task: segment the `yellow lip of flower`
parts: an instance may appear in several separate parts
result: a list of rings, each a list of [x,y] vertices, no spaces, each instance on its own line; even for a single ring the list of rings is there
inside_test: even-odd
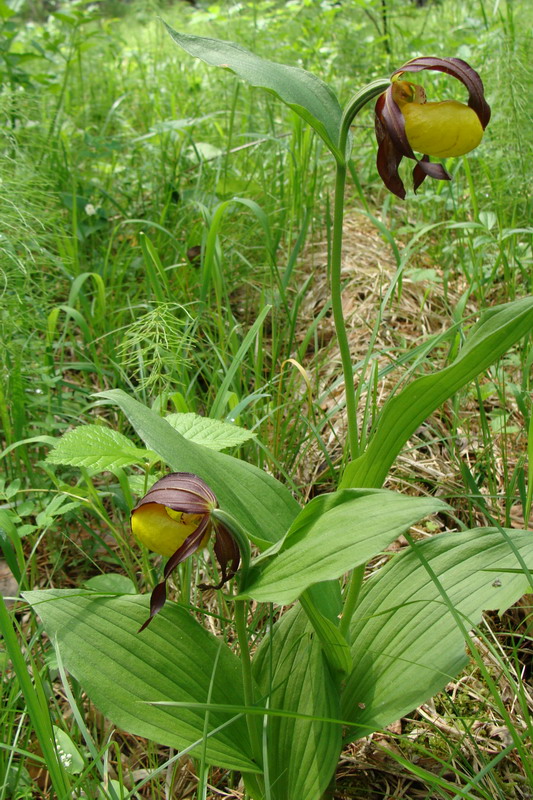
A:
[[[476,113],[466,105],[453,100],[422,104],[414,103],[406,104],[402,111],[404,118],[407,138],[413,150],[433,157],[442,158],[464,155],[477,147],[481,142],[483,135],[483,129]]]
[[[131,512],[131,527],[135,538],[151,550],[169,558],[163,573],[163,581],[156,586],[151,595],[150,615],[139,631],[144,629],[161,609],[166,601],[166,581],[175,567],[207,544],[211,531],[215,531],[214,548],[222,575],[221,581],[215,588],[219,588],[236,573],[240,563],[240,552],[237,544],[229,531],[220,522],[211,520],[211,511],[218,506],[216,497],[209,487],[200,477],[190,473],[172,473],[157,481]],[[212,588],[202,584],[201,588]]]
[[[483,127],[475,111],[467,105],[454,100],[427,103],[423,88],[413,83],[400,80],[392,84],[392,97],[403,115],[407,139],[413,150],[431,156],[441,158],[464,155],[477,147],[483,136]]]
[[[164,556],[170,557],[198,527],[203,515],[195,514],[186,514],[156,503],[147,503],[137,509],[131,520],[132,531],[136,539],[152,551]],[[207,543],[209,536],[208,529],[198,547],[204,547]]]
[[[443,166],[429,162],[429,156],[440,158],[463,155],[478,147],[490,118],[490,109],[484,98],[483,85],[479,76],[464,60],[452,58],[446,59],[430,57],[420,57],[409,62],[393,73],[391,86],[376,102],[376,132],[379,144],[377,161],[378,171],[388,189],[401,198],[405,198],[405,189],[398,173],[398,166],[404,156],[417,161],[413,174],[415,192],[427,175],[444,181],[452,179]],[[405,73],[422,71],[427,69],[445,72],[461,81],[468,88],[469,98],[468,105],[452,100],[437,102],[427,102],[423,88],[402,78]],[[414,151],[424,154],[420,160],[415,156]]]

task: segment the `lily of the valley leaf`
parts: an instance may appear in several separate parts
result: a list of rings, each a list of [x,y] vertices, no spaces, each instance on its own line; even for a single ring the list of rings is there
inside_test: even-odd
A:
[[[164,569],[163,580],[154,589],[151,596],[149,619],[140,627],[141,632],[162,608],[166,600],[166,583],[172,571],[195,552],[206,545],[213,529],[215,533],[214,551],[221,569],[221,582],[214,587],[201,584],[200,588],[219,588],[236,573],[240,563],[239,547],[231,534],[223,524],[211,515],[212,510],[218,508],[217,498],[206,483],[193,473],[170,473],[155,483],[132,511],[131,524],[133,535],[149,549],[164,556],[170,557]]]
[[[456,58],[419,57],[408,62],[393,73],[391,86],[378,98],[375,109],[376,136],[379,144],[377,160],[378,173],[389,190],[403,199],[406,193],[404,185],[398,173],[399,164],[404,156],[416,161],[413,176],[415,192],[427,176],[442,180],[451,180],[451,177],[441,164],[430,163],[429,157],[443,158],[464,155],[479,145],[490,118],[490,108],[485,100],[483,84],[478,73],[463,60]],[[402,79],[404,73],[417,72],[422,70],[435,70],[450,74],[464,84],[469,94],[468,105],[452,100],[437,102],[427,102],[424,89],[418,85]],[[417,158],[414,151],[422,153],[422,158]]]

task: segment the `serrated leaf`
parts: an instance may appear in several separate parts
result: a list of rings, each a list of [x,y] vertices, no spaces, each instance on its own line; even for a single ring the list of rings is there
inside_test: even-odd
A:
[[[135,475],[128,475],[128,484],[133,495],[140,497],[144,496],[150,489],[158,479],[157,475],[150,474],[150,475],[144,474],[146,475],[133,474]]]
[[[174,413],[166,416],[165,420],[185,438],[196,443],[208,448],[219,451],[232,447],[238,447],[256,436],[256,434],[233,424],[201,416],[191,412],[185,413]]]
[[[83,590],[46,590],[26,592],[24,596],[40,617],[49,636],[56,639],[66,668],[80,683],[96,706],[116,725],[131,733],[180,750],[200,742],[195,754],[200,755],[204,735],[205,715],[203,710],[153,706],[153,701],[204,702],[242,705],[244,701],[239,660],[220,639],[209,633],[181,607],[169,602],[141,635],[137,631],[148,615],[149,598],[145,596],[102,597]],[[256,771],[251,755],[247,726],[243,716],[211,710],[207,730],[210,735],[220,726],[227,725],[207,739],[207,762],[235,770]]]
[[[320,646],[302,610],[296,607],[283,616],[272,630],[272,634],[262,642],[253,660],[253,673],[258,683],[264,704],[273,710],[280,709],[323,718],[339,719],[339,689],[329,670]],[[271,800],[320,800],[333,774],[340,754],[342,725],[330,722],[269,716],[266,720],[267,748],[271,781]]]
[[[281,64],[262,58],[234,43],[210,38],[178,33],[165,23],[167,29],[174,41],[188,53],[210,65],[220,67],[234,73],[255,87],[263,88],[275,95],[312,126],[321,137],[332,152],[342,160],[344,156],[339,150],[339,142],[342,113],[338,100],[332,89],[314,74],[302,69]]]
[[[124,435],[110,428],[94,424],[77,427],[63,435],[52,450],[48,454],[46,459],[49,463],[83,467],[96,471],[112,470],[133,464],[145,462],[148,454],[146,450],[139,448]]]
[[[401,495],[390,491],[368,489],[364,490],[346,490],[334,494],[341,501],[323,513],[321,502],[308,504],[295,521],[286,539],[286,548],[276,555],[259,574],[252,572],[250,580],[242,590],[242,596],[251,597],[262,602],[273,602],[285,605],[291,603],[312,584],[337,578],[357,566],[365,563],[421,518],[436,511],[445,509],[446,505],[434,498],[419,498]],[[299,529],[300,517],[306,523]],[[316,516],[312,513],[313,507],[318,509]]]
[[[393,722],[426,701],[445,686],[468,662],[462,633],[439,591],[414,550],[406,549],[369,581],[364,590],[351,625],[353,670],[346,684],[342,699],[343,717],[354,721],[353,739],[364,736]],[[478,624],[484,609],[504,609],[520,598],[529,586],[526,575],[504,571],[520,565],[513,550],[500,530],[487,528],[457,533],[440,534],[415,546],[423,554],[468,629]],[[533,539],[531,532],[507,530],[506,534],[529,567],[533,567]]]

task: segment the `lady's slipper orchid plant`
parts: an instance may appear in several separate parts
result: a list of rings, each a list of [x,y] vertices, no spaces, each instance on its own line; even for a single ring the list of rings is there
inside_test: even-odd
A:
[[[134,536],[149,549],[164,556],[170,557],[164,569],[163,580],[154,589],[151,596],[150,616],[139,630],[144,629],[161,609],[166,601],[166,583],[172,571],[195,552],[206,545],[213,529],[215,533],[214,551],[221,569],[221,581],[214,587],[201,583],[200,588],[219,588],[235,574],[240,564],[240,553],[238,545],[229,530],[218,520],[213,517],[211,512],[218,507],[216,496],[202,479],[191,473],[171,473],[158,480],[134,508],[131,515],[131,525]]]
[[[376,133],[379,146],[377,158],[378,173],[389,190],[403,199],[406,193],[403,183],[398,174],[398,167],[404,155],[417,162],[413,172],[415,192],[427,176],[449,181],[451,177],[442,165],[430,163],[429,157],[444,158],[466,154],[479,145],[490,118],[490,108],[485,100],[483,84],[477,72],[461,59],[453,58],[419,57],[408,62],[393,73],[391,86],[378,98],[375,108]],[[425,92],[421,86],[401,79],[404,73],[421,71],[426,69],[444,72],[460,80],[468,90],[469,96],[468,105],[452,100],[440,102],[427,102]],[[421,159],[417,158],[414,151],[424,154]]]

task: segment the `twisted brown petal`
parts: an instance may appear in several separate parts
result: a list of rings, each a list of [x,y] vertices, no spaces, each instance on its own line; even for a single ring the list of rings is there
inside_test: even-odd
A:
[[[424,155],[417,163],[413,171],[413,179],[414,191],[416,192],[427,176],[440,180],[452,180],[451,176],[442,165],[430,162],[428,156]]]
[[[406,193],[404,185],[398,173],[398,168],[404,156],[417,160],[407,139],[405,131],[405,122],[400,109],[394,100],[392,94],[392,86],[378,97],[375,108],[375,123],[376,137],[379,144],[376,163],[379,175],[388,189],[400,198],[405,199]]]
[[[219,589],[236,574],[240,564],[240,551],[237,543],[229,531],[222,525],[218,523],[216,529],[216,534],[214,548],[216,557],[220,566],[221,576],[221,580],[216,585],[199,584],[199,588],[204,589]]]
[[[404,185],[398,173],[398,167],[403,157],[395,147],[390,137],[384,137],[379,144],[376,161],[378,172],[385,186],[394,194],[402,199],[405,199],[406,193]]]
[[[153,618],[163,607],[166,601],[166,583],[173,569],[189,557],[199,549],[203,538],[211,522],[208,514],[205,514],[194,532],[187,537],[183,543],[169,559],[165,567],[163,575],[163,581],[156,586],[152,592],[150,603],[150,613],[148,618],[139,629],[139,633],[146,628]]]
[[[405,130],[405,123],[403,115],[399,107],[394,99],[391,86],[377,100],[375,109],[376,117],[381,127],[382,133],[390,138],[401,159],[401,155],[414,159],[416,158],[407,138]],[[378,128],[378,124],[376,121],[376,132],[378,141],[380,141]]]

